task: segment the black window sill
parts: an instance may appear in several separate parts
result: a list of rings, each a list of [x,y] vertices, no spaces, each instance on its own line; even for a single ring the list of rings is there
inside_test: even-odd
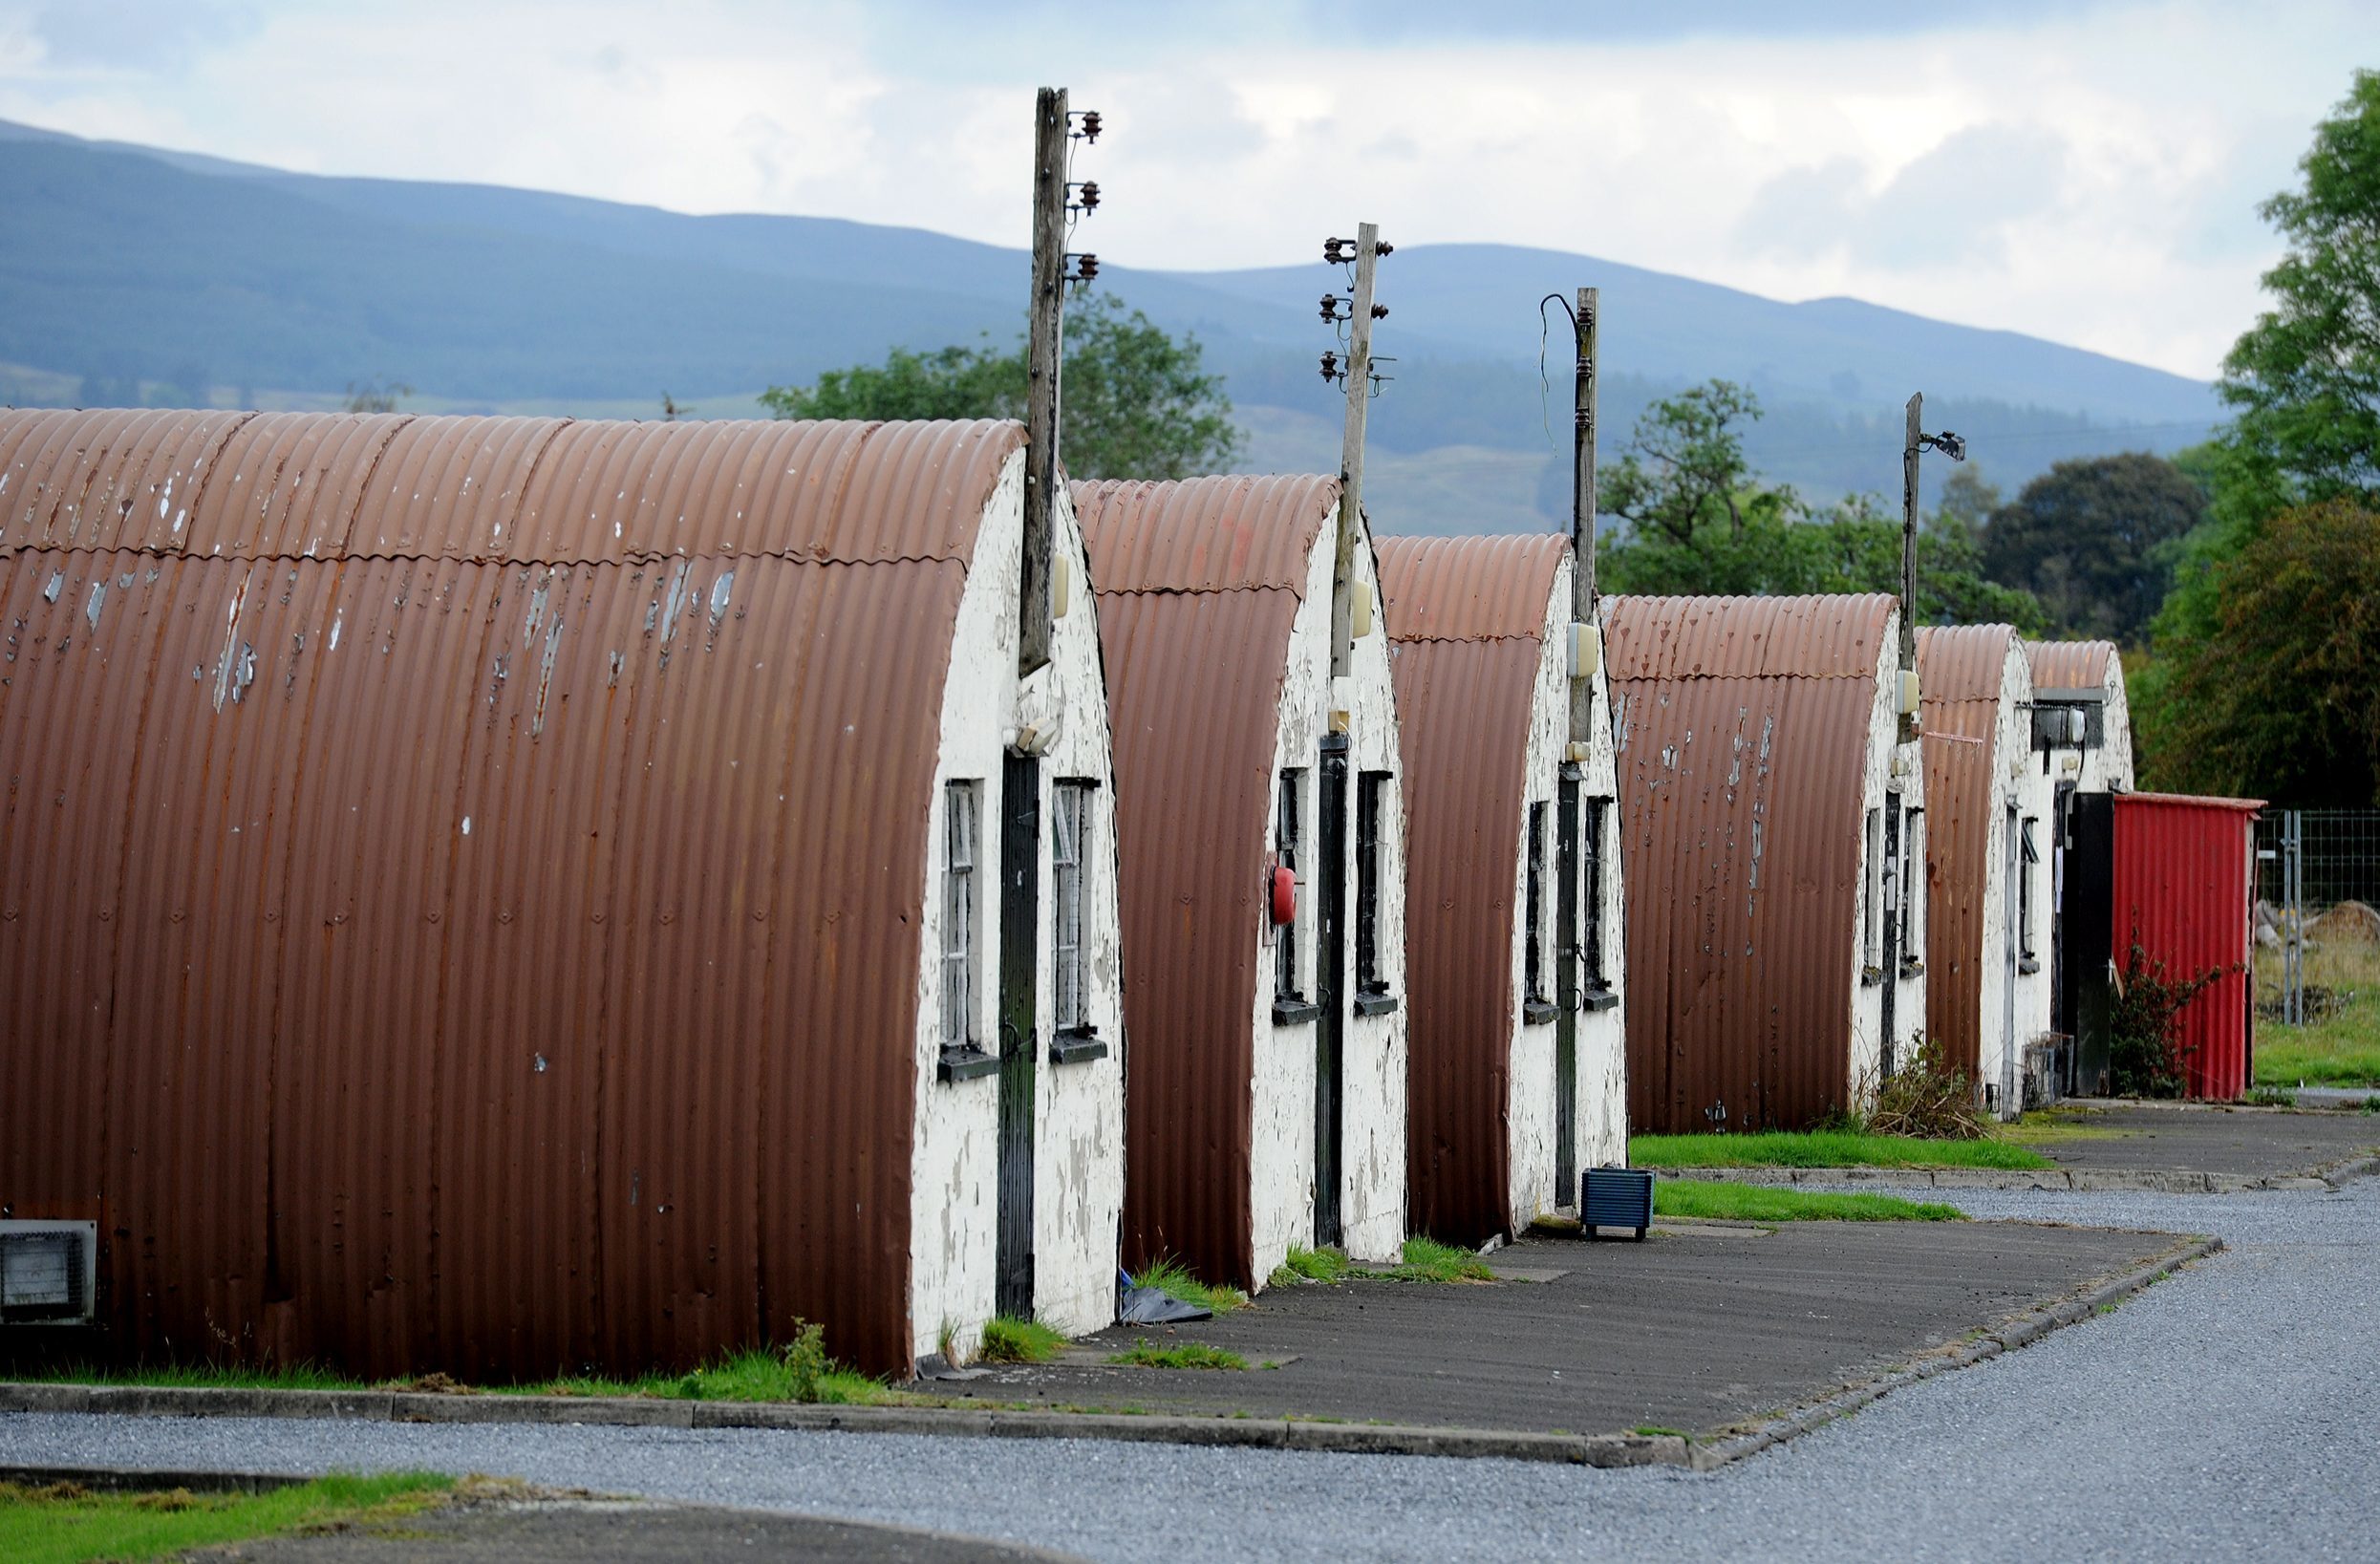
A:
[[[2027,957],[2021,960],[2019,970],[2021,974],[2028,975],[2038,974],[2041,969],[2039,961],[2035,958]]]
[[[1107,1042],[1088,1027],[1061,1031],[1054,1037],[1050,1051],[1050,1061],[1054,1066],[1086,1062],[1106,1057],[1109,1051]]]
[[[1600,1012],[1612,1010],[1619,1005],[1620,996],[1617,991],[1606,988],[1598,987],[1586,991],[1582,996],[1581,1008],[1588,1012]]]
[[[1876,986],[1882,981],[1884,975],[1882,969],[1872,965],[1863,966],[1860,981],[1863,986]]]
[[[1524,1024],[1533,1025],[1549,1023],[1556,1018],[1559,1013],[1558,1007],[1552,1002],[1536,999],[1524,1000],[1523,1011]]]
[[[955,1082],[982,1078],[996,1074],[999,1067],[999,1059],[978,1047],[960,1048],[944,1047],[937,1064],[937,1079],[944,1082]]]
[[[1273,1007],[1273,1018],[1276,1025],[1291,1025],[1301,1024],[1319,1019],[1322,1013],[1320,1004],[1298,999],[1276,999]]]
[[[1360,1016],[1379,1016],[1390,1014],[1398,1009],[1399,999],[1393,995],[1382,993],[1378,994],[1359,995],[1354,1001],[1354,1012]]]
[[[1903,979],[1923,975],[1926,969],[1923,960],[1905,958],[1901,961],[1899,969],[1900,975]]]

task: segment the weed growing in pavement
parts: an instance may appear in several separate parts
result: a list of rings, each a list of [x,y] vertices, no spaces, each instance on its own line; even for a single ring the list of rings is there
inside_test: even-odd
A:
[[[1344,1278],[1353,1268],[1352,1262],[1342,1250],[1333,1247],[1319,1249],[1292,1247],[1282,1264],[1276,1267],[1268,1280],[1268,1286],[1297,1285],[1302,1282],[1336,1283]]]
[[[1247,1296],[1234,1287],[1211,1285],[1196,1278],[1177,1257],[1166,1256],[1148,1263],[1133,1279],[1137,1285],[1154,1287],[1184,1302],[1206,1308],[1218,1315],[1245,1308],[1250,1304]]]
[[[1640,1425],[1632,1430],[1639,1437],[1674,1437],[1690,1440],[1692,1436],[1683,1430],[1662,1425]]]
[[[1403,1263],[1382,1275],[1393,1280],[1440,1283],[1494,1281],[1494,1273],[1474,1252],[1419,1236],[1407,1239],[1403,1246]]]
[[[2247,1092],[2241,1100],[2246,1104],[2256,1106],[2292,1108],[2296,1106],[2296,1097],[2294,1091],[2272,1085],[2259,1085]]]
[[[1065,1347],[1065,1339],[1060,1332],[1039,1321],[1001,1316],[989,1320],[984,1329],[977,1354],[979,1360],[994,1362],[1035,1363],[1045,1362],[1056,1357]]]
[[[1114,1364],[1167,1369],[1228,1370],[1244,1371],[1249,1367],[1246,1360],[1236,1353],[1201,1342],[1185,1342],[1167,1347],[1158,1347],[1143,1337],[1127,1351],[1112,1355],[1107,1361]]]
[[[1987,1122],[1979,1105],[1975,1084],[1963,1069],[1953,1067],[1940,1042],[1921,1035],[1917,1038],[1908,1059],[1879,1085],[1867,1126],[1875,1134],[1929,1140],[1976,1141],[1987,1135]]]

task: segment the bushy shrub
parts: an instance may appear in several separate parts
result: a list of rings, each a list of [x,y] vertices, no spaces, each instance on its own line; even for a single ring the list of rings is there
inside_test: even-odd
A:
[[[1919,1035],[1902,1065],[1881,1083],[1866,1126],[1872,1133],[1927,1139],[1969,1140],[1982,1139],[1988,1131],[1973,1082],[1964,1070],[1951,1067],[1940,1041]]]
[[[2110,1066],[2112,1090],[2117,1095],[2149,1098],[2178,1098],[2185,1088],[2187,1058],[2195,1049],[2180,1042],[2179,1012],[2204,989],[2239,967],[2213,967],[2193,977],[2176,980],[2162,959],[2149,956],[2134,932],[2110,1016]]]

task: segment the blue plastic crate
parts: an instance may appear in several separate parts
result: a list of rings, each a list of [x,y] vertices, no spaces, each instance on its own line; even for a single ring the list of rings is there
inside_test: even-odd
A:
[[[1649,1170],[1609,1167],[1587,1169],[1581,1176],[1580,1217],[1582,1238],[1596,1239],[1598,1228],[1633,1228],[1637,1241],[1642,1241],[1653,1220],[1653,1174]]]

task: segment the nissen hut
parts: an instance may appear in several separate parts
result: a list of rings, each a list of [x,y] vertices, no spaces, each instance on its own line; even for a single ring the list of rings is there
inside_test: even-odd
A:
[[[1915,715],[1898,655],[1898,604],[1882,595],[1766,598],[1607,597],[1602,606],[1613,706],[1626,902],[1628,1078],[1632,1126],[1641,1133],[1800,1128],[1866,1100],[1923,1030],[1926,990],[1920,874],[1924,777],[1915,741],[1901,741],[1900,718]]]
[[[1557,535],[1381,540],[1379,548],[1401,730],[1411,857],[1406,918],[1410,1001],[1408,1199],[1414,1230],[1470,1246],[1525,1230],[1534,1217],[1577,1202],[1580,1168],[1625,1162],[1628,1128],[1619,832],[1608,704],[1599,668],[1587,668],[1592,739],[1576,746],[1568,739],[1573,680],[1571,546]]]
[[[2106,641],[2032,642],[2027,648],[2034,689],[2032,743],[2049,787],[2051,1030],[2065,1047],[2064,1089],[2070,1092],[2103,1093],[2110,1083],[2109,984],[2103,979],[2114,915],[2115,795],[2132,791],[2135,782],[2125,677],[2118,648]],[[2135,821],[2184,819],[2152,812],[2133,815]],[[2190,818],[2210,823],[2219,817],[2203,814]]]
[[[0,415],[0,1195],[11,1216],[93,1224],[98,1353],[331,1364],[369,1378],[440,1370],[476,1381],[686,1366],[820,1321],[830,1351],[870,1372],[901,1372],[945,1340],[963,1353],[997,1309],[1083,1331],[1112,1318],[1123,1065],[1108,738],[1093,605],[1078,592],[1056,623],[1052,661],[1019,676],[1024,435],[1015,423],[587,422],[527,418],[52,412]],[[1080,540],[1061,504],[1054,559],[1081,580]]]
[[[2005,625],[1918,629],[1917,639],[1922,695],[1922,739],[1926,779],[1927,1031],[1947,1067],[1967,1073],[1985,1109],[2012,1118],[2023,1109],[2028,1075],[2038,1086],[2058,1065],[2050,1045],[2050,782],[2032,744],[2033,689],[2029,659],[2016,632]]]
[[[2028,642],[2027,649],[2037,712],[2035,743],[2051,755],[2052,782],[2061,794],[2130,791],[2134,785],[2133,748],[2125,676],[2118,648],[2107,641]]]
[[[1126,1103],[1129,1166],[1124,1241],[1128,1265],[1172,1255],[1208,1280],[1257,1288],[1294,1247],[1339,1245],[1360,1259],[1395,1258],[1406,1231],[1405,844],[1396,712],[1369,537],[1356,535],[1348,673],[1334,677],[1332,611],[1340,484],[1328,477],[1237,477],[1075,484],[1074,499],[1088,542],[1114,710],[1128,1017],[1133,1051]]]

